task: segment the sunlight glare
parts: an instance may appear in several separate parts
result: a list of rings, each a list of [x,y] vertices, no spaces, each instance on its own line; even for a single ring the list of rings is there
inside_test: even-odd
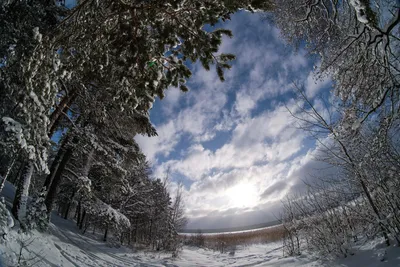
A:
[[[258,191],[254,185],[247,183],[243,183],[236,185],[226,191],[227,197],[229,198],[230,206],[233,207],[252,207],[258,204]]]

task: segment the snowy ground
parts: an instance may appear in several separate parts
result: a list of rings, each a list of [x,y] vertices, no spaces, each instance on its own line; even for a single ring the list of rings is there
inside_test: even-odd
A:
[[[323,262],[304,256],[283,258],[281,244],[277,243],[255,245],[247,247],[239,247],[232,256],[228,253],[222,254],[211,250],[188,247],[184,247],[178,259],[173,259],[170,254],[140,251],[136,252],[126,247],[112,248],[103,242],[99,241],[99,237],[81,235],[73,222],[65,220],[57,216],[53,216],[53,222],[48,233],[34,232],[33,236],[25,239],[27,243],[32,242],[25,251],[25,257],[30,258],[28,262],[33,266],[77,266],[81,267],[88,266],[98,267],[103,266],[201,266],[262,266],[285,267],[309,267],[313,266],[342,267],[351,267],[400,266],[400,248],[394,247],[389,249],[386,256],[387,260],[382,262],[380,260],[382,249],[379,245],[373,244],[365,245],[355,256],[333,262]],[[2,256],[7,266],[16,266],[16,260],[19,249],[18,241],[12,240],[0,246]],[[15,240],[17,235],[15,231],[10,233]]]
[[[332,267],[391,267],[400,266],[400,248],[394,247],[385,250],[379,241],[361,246],[354,256],[332,262],[314,259],[308,256],[290,257],[282,257],[282,248],[280,243],[260,244],[244,247],[238,247],[234,254],[228,252],[223,254],[212,250],[189,247],[184,247],[178,258],[174,259],[170,254],[145,251],[135,251],[131,248],[124,247],[116,248],[101,241],[101,236],[88,233],[83,236],[71,220],[65,220],[53,213],[48,233],[42,233],[35,231],[29,236],[23,236],[12,230],[9,234],[9,240],[0,245],[0,256],[4,266],[17,266],[21,245],[26,246],[21,252],[26,261],[26,266],[48,266],[53,267],[70,266],[75,267],[130,266],[151,266],[184,267],[205,266],[209,267],[224,266],[260,266],[283,267],[315,267],[319,266]],[[1,192],[10,206],[12,200],[13,189],[10,184],[6,184],[6,188]]]

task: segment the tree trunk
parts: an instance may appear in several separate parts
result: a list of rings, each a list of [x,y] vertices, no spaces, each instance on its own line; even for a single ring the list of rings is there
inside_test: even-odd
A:
[[[23,176],[20,178],[14,199],[12,210],[13,215],[23,224],[25,223],[26,219],[26,213],[28,197],[29,193],[29,189],[34,168],[33,162],[29,161],[26,165],[25,167]]]
[[[364,175],[363,177],[362,171],[359,170],[357,165],[353,159],[350,155],[347,149],[347,148],[339,138],[335,135],[335,139],[339,144],[341,146],[341,150],[343,151],[347,158],[350,162],[350,165],[355,172],[355,174],[359,181],[361,185],[363,192],[366,196],[369,204],[373,210],[376,216],[379,221],[379,225],[382,231],[382,234],[385,240],[386,245],[390,247],[390,241],[388,235],[384,226],[382,222],[380,221],[383,219],[379,210],[375,204],[374,200],[373,199],[365,182]]]
[[[58,206],[57,213],[60,217],[64,208],[65,210],[65,205],[61,205],[59,204]]]
[[[107,240],[108,229],[108,225],[107,224],[105,231],[104,238],[103,236],[103,241],[106,242]]]
[[[83,223],[85,219],[86,215],[86,211],[84,208],[83,213],[81,217],[81,219],[79,223],[79,229],[81,230],[83,227]]]
[[[24,169],[26,165],[26,161],[22,160],[18,171],[14,176],[11,182],[11,179],[10,181],[11,183],[15,185],[16,185],[19,180],[18,180],[22,175]]]
[[[90,225],[89,219],[91,218],[89,217],[88,217],[85,222],[85,226],[83,231],[82,234],[85,234]]]
[[[57,170],[60,165],[61,162],[65,155],[66,151],[63,147],[63,145],[62,144],[55,158],[52,163],[51,167],[50,168],[50,172],[47,176],[45,181],[43,185],[46,189],[46,191],[48,191],[53,180]]]
[[[379,221],[379,225],[381,229],[383,237],[384,237],[386,245],[389,246],[390,246],[390,240],[386,231],[385,227],[381,221],[382,221],[382,217],[380,213],[378,208],[377,208],[367,187],[363,179],[361,178],[360,177],[360,182],[364,192],[367,198],[369,203],[377,217],[377,218]]]
[[[149,228],[149,239],[151,243],[153,239],[152,236],[152,229],[153,221],[151,218]]]
[[[66,211],[65,209],[64,219],[67,219],[69,214],[70,209],[73,199],[75,195],[76,190],[74,190],[70,198],[70,200],[67,204]]]
[[[76,89],[72,89],[72,91],[62,99],[60,103],[52,113],[50,116],[50,120],[48,136],[51,138],[57,128],[60,121],[62,117],[63,113],[65,113],[68,111],[69,107],[73,102],[77,96],[77,91]]]
[[[11,163],[10,163],[4,176],[5,177],[1,177],[1,176],[0,174],[0,178],[2,178],[2,180],[0,186],[0,193],[1,193],[4,187],[6,181],[16,161],[17,157],[18,156],[14,156]]]
[[[77,214],[76,225],[79,226],[79,223],[81,219],[81,201],[79,200],[77,208]]]
[[[93,161],[94,157],[93,159],[94,151],[96,151],[92,147],[87,156],[87,158],[84,167],[82,170],[82,176],[87,177],[88,177]]]
[[[62,141],[62,142],[55,158],[52,163],[52,164],[50,168],[50,172],[47,176],[45,181],[43,185],[46,189],[46,191],[48,191],[60,165],[68,149],[67,148],[68,142],[69,144],[70,139],[73,134],[69,133]]]
[[[134,241],[136,243],[137,243],[138,237],[138,222],[139,224],[138,219],[136,219],[135,236]]]
[[[46,206],[48,215],[50,215],[51,212],[54,204],[57,191],[58,187],[61,182],[62,174],[67,164],[71,158],[73,153],[73,147],[69,146],[66,151],[60,163],[54,176],[54,178],[49,188],[45,201]],[[74,138],[75,143],[77,142],[76,138]],[[50,220],[50,216],[48,216],[49,218]]]

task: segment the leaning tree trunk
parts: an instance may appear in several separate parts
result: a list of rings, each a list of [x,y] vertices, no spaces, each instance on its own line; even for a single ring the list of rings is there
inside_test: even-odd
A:
[[[363,190],[371,207],[376,215],[377,219],[378,219],[378,223],[381,229],[383,237],[384,237],[386,245],[389,246],[390,246],[390,240],[388,235],[387,230],[383,223],[382,224],[383,219],[381,214],[374,201],[363,179],[360,178],[360,182]]]
[[[69,141],[73,133],[69,133],[62,141],[62,142],[55,158],[52,163],[51,167],[50,168],[50,172],[47,176],[45,181],[43,185],[46,189],[46,191],[48,191],[54,178],[62,160],[64,158],[66,151],[67,151],[66,146],[68,146]]]
[[[70,145],[66,149],[65,153],[59,164],[59,165],[50,186],[45,200],[45,204],[47,209],[47,214],[50,215],[54,205],[58,187],[61,182],[62,174],[67,164],[70,160],[73,154],[73,147],[74,146]],[[77,142],[76,138],[74,138],[73,142],[75,143]],[[49,218],[50,220],[50,216],[48,216]]]
[[[43,185],[46,189],[47,190],[49,190],[51,184],[58,169],[62,160],[64,157],[66,150],[62,148],[62,145],[52,163],[51,167],[50,168],[50,172],[47,176],[45,181]]]
[[[65,96],[64,97],[61,101],[60,103],[52,113],[50,116],[49,120],[50,120],[49,126],[49,130],[48,134],[51,138],[58,126],[63,114],[66,114],[69,108],[74,101],[78,94],[76,88],[73,88],[70,92],[70,94]]]
[[[23,176],[21,177],[17,187],[16,193],[14,199],[12,210],[12,214],[24,225],[26,218],[27,204],[30,184],[34,169],[34,165],[32,161],[28,161],[26,165],[24,171]]]

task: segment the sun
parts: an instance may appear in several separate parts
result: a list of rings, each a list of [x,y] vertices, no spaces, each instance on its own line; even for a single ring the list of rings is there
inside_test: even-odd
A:
[[[229,206],[234,207],[252,207],[258,204],[259,197],[258,196],[258,191],[256,187],[252,184],[248,183],[242,183],[240,184],[233,186],[235,187],[229,188],[226,192],[226,194],[229,200]]]

